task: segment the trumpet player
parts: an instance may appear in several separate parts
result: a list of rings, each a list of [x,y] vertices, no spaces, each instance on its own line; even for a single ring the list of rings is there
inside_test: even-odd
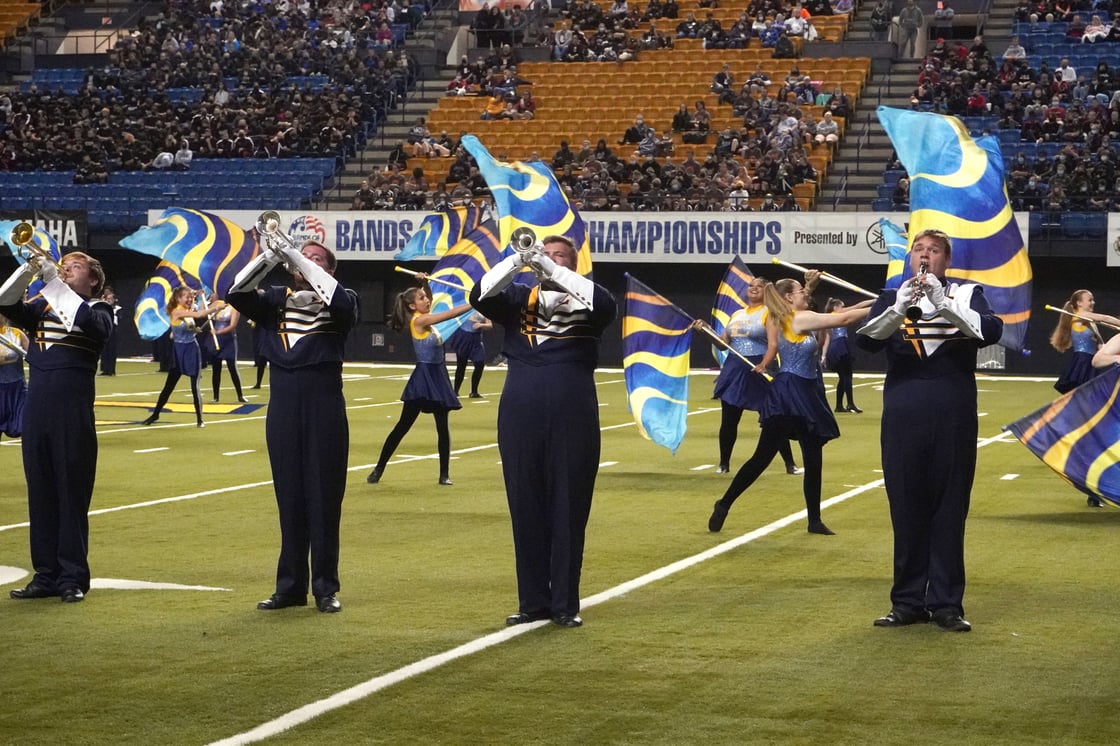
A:
[[[977,413],[975,370],[978,348],[999,342],[1004,324],[992,310],[979,284],[945,284],[952,253],[951,238],[937,229],[919,231],[912,244],[908,263],[915,277],[896,290],[884,290],[871,309],[867,323],[857,331],[856,344],[869,352],[886,352],[887,366],[881,427],[882,464],[894,536],[893,582],[890,611],[873,622],[876,627],[896,627],[932,621],[944,631],[967,632],[972,626],[964,619],[963,598],[965,588],[964,533],[976,463]]]
[[[36,573],[26,587],[9,592],[12,599],[60,598],[64,603],[82,602],[90,587],[88,514],[96,475],[97,445],[94,415],[95,375],[100,352],[112,331],[112,312],[108,304],[98,298],[106,279],[100,262],[82,251],[65,254],[58,265],[35,253],[0,286],[0,312],[33,338],[27,353],[30,376],[23,420],[22,447],[24,469],[28,490],[31,560]],[[39,295],[30,300],[23,300],[26,289],[37,273],[45,283]]]
[[[210,316],[225,306],[219,302],[200,308],[196,308],[197,292],[188,286],[178,286],[167,304],[173,347],[173,360],[152,414],[141,423],[149,426],[159,419],[161,410],[167,402],[181,377],[186,375],[190,382],[197,427],[204,427],[202,416],[202,404],[198,380],[201,368],[201,353],[197,338],[198,328],[207,322]]]
[[[257,604],[257,608],[266,611],[306,605],[309,584],[319,612],[332,613],[342,610],[336,595],[340,589],[338,570],[341,509],[346,484],[349,432],[342,386],[342,364],[346,338],[356,322],[357,297],[334,278],[337,261],[333,252],[318,241],[307,241],[298,250],[287,236],[276,242],[262,234],[263,243],[276,245],[262,252],[239,273],[227,298],[229,304],[260,327],[262,353],[271,365],[271,394],[266,419],[266,438],[280,520],[281,542],[274,594]],[[294,290],[279,286],[259,289],[259,284],[272,268],[282,263],[292,275]]]
[[[499,405],[497,435],[513,531],[519,604],[518,611],[505,619],[508,626],[547,619],[564,628],[581,627],[579,588],[586,528],[599,461],[600,435],[594,371],[598,362],[600,336],[616,315],[616,303],[608,290],[575,272],[578,254],[574,242],[566,236],[550,236],[498,262],[470,292],[471,305],[505,330],[502,351],[508,361],[508,372]],[[528,265],[542,282],[538,288],[512,283],[515,275]]]

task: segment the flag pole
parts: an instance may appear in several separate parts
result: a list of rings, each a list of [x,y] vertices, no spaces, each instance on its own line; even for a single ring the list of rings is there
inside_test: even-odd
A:
[[[1055,307],[1048,304],[1044,306],[1046,310],[1049,310],[1064,314],[1089,323],[1093,323],[1103,325],[1115,329],[1120,330],[1120,326],[1107,322],[1094,320],[1076,313],[1065,311],[1064,309]]]
[[[8,348],[17,354],[21,359],[26,357],[26,352],[17,344],[9,340],[7,336],[3,334],[0,334],[0,344]]]
[[[401,273],[407,274],[420,279],[424,279],[431,283],[439,283],[469,293],[469,289],[461,285],[451,281],[442,279],[437,277],[433,277],[425,273],[417,272],[406,269],[395,265],[394,270]]]
[[[874,299],[879,298],[878,294],[867,290],[839,278],[826,272],[821,271],[820,276],[821,279]],[[771,262],[800,272],[810,272],[808,268],[776,258]]]

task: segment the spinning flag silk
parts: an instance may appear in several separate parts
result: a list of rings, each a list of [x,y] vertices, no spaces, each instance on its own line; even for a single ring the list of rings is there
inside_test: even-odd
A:
[[[429,275],[429,285],[433,294],[431,313],[437,313],[467,303],[469,291],[491,267],[495,265],[504,255],[498,242],[497,229],[493,221],[488,221],[476,228],[450,248],[439,260]],[[469,314],[465,314],[433,325],[445,343]]]
[[[737,255],[730,263],[718,288],[713,304],[710,324],[717,335],[722,336],[730,317],[736,312],[748,306],[747,289],[755,276]],[[729,353],[725,349],[713,348],[713,353],[721,366]]]
[[[198,279],[181,271],[177,266],[166,261],[161,261],[137,301],[134,318],[137,329],[142,339],[149,340],[159,339],[170,327],[170,321],[166,307],[175,289],[184,285],[196,290],[203,289]]]
[[[878,115],[895,148],[901,162],[910,175],[910,237],[930,227],[945,231],[953,241],[952,262],[947,274],[950,279],[981,284],[992,309],[1005,321],[1001,345],[1018,351],[1023,348],[1030,311],[1032,272],[1024,243],[1009,202],[1004,180],[1004,164],[997,139],[988,135],[974,140],[962,122],[955,117],[879,106]]]
[[[675,454],[686,432],[688,396],[688,379],[692,317],[628,274],[626,304],[622,330],[624,350],[624,375],[629,407],[641,434],[648,439],[671,450]]]
[[[884,287],[890,289],[897,289],[910,274],[906,259],[907,247],[906,231],[885,218],[880,218],[879,223],[880,232],[889,256]]]
[[[49,251],[55,262],[60,262],[61,253],[56,240],[48,233],[40,228],[35,227],[33,243]],[[11,243],[9,239],[13,231],[20,221],[4,220],[0,222],[0,235],[7,243],[12,254],[22,266],[27,261],[18,247]],[[36,276],[29,285],[26,292],[27,298],[33,298],[39,294],[44,284],[40,277]]]
[[[1067,393],[1050,404],[1005,427],[1046,464],[1081,491],[1104,498],[1120,506],[1120,418],[1118,406],[1120,395],[1120,366],[1114,366],[1102,374]]]
[[[433,213],[425,217],[417,230],[410,238],[402,250],[395,255],[394,260],[407,261],[415,258],[442,256],[453,246],[478,226],[482,218],[482,210],[474,205],[470,205]]]
[[[142,228],[119,241],[122,247],[160,258],[161,262],[135,312],[136,325],[145,339],[159,338],[166,329],[158,327],[166,318],[164,307],[176,285],[181,284],[203,289],[208,296],[225,297],[238,272],[259,253],[260,248],[254,231],[247,231],[221,217],[198,210],[172,207],[166,209],[154,225]],[[179,271],[169,271],[163,267],[164,262]]]
[[[498,245],[506,248],[509,244],[514,230],[523,226],[532,228],[539,240],[549,235],[564,235],[573,240],[578,251],[577,271],[584,276],[590,275],[592,267],[589,239],[584,223],[569,201],[562,188],[549,167],[540,161],[506,163],[495,160],[478,139],[472,135],[465,135],[460,142],[477,162],[481,173],[489,188],[497,209],[499,234]]]

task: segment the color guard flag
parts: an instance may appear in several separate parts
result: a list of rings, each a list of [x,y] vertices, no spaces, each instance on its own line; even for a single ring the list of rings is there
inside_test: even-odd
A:
[[[711,326],[718,336],[722,336],[728,322],[734,313],[748,306],[747,289],[756,276],[736,255],[727,268],[716,293],[711,314]],[[722,367],[728,353],[725,349],[714,348],[713,353]]]
[[[1016,350],[1022,350],[1030,313],[1032,272],[1024,243],[1009,202],[1004,180],[1004,164],[997,139],[988,135],[974,140],[960,119],[950,116],[880,106],[877,113],[910,177],[910,237],[930,227],[944,231],[954,241],[949,278],[981,284],[991,307],[1005,321],[1001,345]]]
[[[11,242],[12,233],[20,221],[4,220],[0,222],[0,238],[7,243],[12,254],[22,266],[27,261],[23,254],[27,252],[27,248],[22,250]],[[55,238],[41,228],[35,227],[33,235],[33,240],[36,245],[48,251],[50,255],[56,263],[61,261],[61,253]],[[39,295],[44,283],[37,275],[29,285],[26,292],[28,299]]]
[[[906,259],[907,249],[907,239],[905,230],[885,218],[879,218],[879,224],[880,232],[889,256],[884,287],[890,289],[897,289],[910,273]]]
[[[577,272],[587,277],[592,272],[590,247],[586,227],[548,166],[539,161],[506,163],[495,160],[476,136],[466,135],[460,140],[463,146],[478,163],[480,171],[490,190],[498,212],[499,246],[505,249],[509,244],[514,230],[520,227],[530,227],[540,240],[549,235],[564,235],[573,240],[578,250]]]
[[[629,407],[641,434],[646,438],[669,449],[675,454],[686,432],[688,396],[688,380],[692,317],[627,273],[627,289],[622,331],[624,350],[624,375]]]
[[[437,314],[468,302],[469,290],[504,256],[498,242],[498,228],[492,220],[478,226],[449,249],[439,260],[429,275],[429,285],[433,294],[432,312]],[[459,328],[467,314],[433,325],[444,342]]]
[[[181,286],[187,286],[198,291],[203,286],[198,279],[181,271],[179,267],[167,261],[161,261],[137,301],[134,314],[134,321],[142,340],[156,340],[170,329],[170,321],[167,310],[167,306],[175,289]]]
[[[421,257],[432,257],[441,256],[473,229],[477,227],[481,221],[483,210],[473,205],[467,205],[433,213],[425,217],[417,230],[410,238],[402,250],[395,255],[394,260],[406,261]]]
[[[221,217],[198,210],[172,207],[166,209],[154,225],[142,227],[119,242],[122,247],[153,256],[177,266],[185,273],[197,278],[208,293],[224,297],[238,272],[260,252],[255,231],[247,231]]]
[[[1040,459],[1079,490],[1105,499],[1120,506],[1120,416],[1118,406],[1120,395],[1120,366],[1113,367],[1038,410],[1003,428],[1010,431]]]

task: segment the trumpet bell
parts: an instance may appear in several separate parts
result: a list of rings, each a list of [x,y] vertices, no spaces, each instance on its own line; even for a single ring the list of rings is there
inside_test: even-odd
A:
[[[511,244],[516,251],[523,253],[531,250],[537,245],[537,238],[534,230],[527,226],[523,226],[514,230],[511,236]]]
[[[263,212],[258,218],[257,223],[258,233],[275,234],[279,232],[281,220],[281,215],[276,211],[271,210]]]
[[[28,222],[24,221],[18,223],[11,231],[9,240],[14,245],[18,247],[26,247],[34,241],[34,226]]]

